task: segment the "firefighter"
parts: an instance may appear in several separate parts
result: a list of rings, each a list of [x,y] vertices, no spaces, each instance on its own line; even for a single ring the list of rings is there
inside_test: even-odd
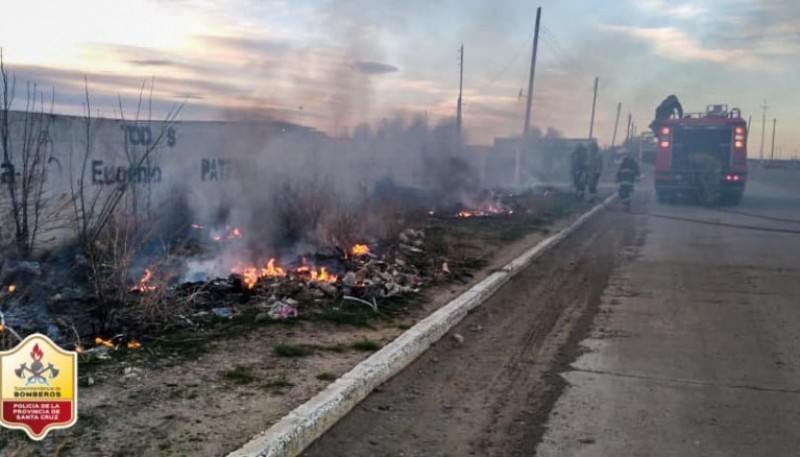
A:
[[[621,163],[616,177],[616,181],[619,185],[619,198],[626,210],[630,211],[631,200],[635,182],[638,177],[640,172],[638,164],[631,154],[627,154]]]
[[[592,196],[597,194],[597,187],[603,168],[603,156],[596,142],[592,142],[589,147],[588,164],[587,168],[588,170],[588,182],[589,192]]]
[[[576,147],[571,156],[571,170],[573,186],[578,196],[582,197],[584,193],[586,185],[587,163],[587,151],[585,146],[581,143]]]
[[[683,118],[683,109],[678,99],[675,95],[670,95],[665,99],[663,100],[656,110],[654,121],[650,124],[650,128],[653,130],[654,134],[657,134],[657,129],[656,125],[659,121],[670,118],[674,114],[679,118]]]

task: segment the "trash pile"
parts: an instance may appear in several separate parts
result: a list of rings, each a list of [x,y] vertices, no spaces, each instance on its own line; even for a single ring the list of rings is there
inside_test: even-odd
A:
[[[419,292],[421,287],[430,281],[430,267],[434,264],[425,251],[425,235],[423,230],[405,229],[399,235],[395,243],[377,246],[380,255],[365,244],[357,244],[346,250],[340,249],[340,255],[314,255],[312,263],[303,256],[298,264],[282,265],[272,258],[262,267],[235,268],[228,277],[177,284],[168,294],[177,299],[191,297],[196,311],[189,316],[180,316],[189,323],[205,317],[231,318],[253,307],[258,310],[257,320],[291,318],[325,309],[325,305],[347,302],[367,306],[378,312],[382,301]],[[151,291],[140,284],[135,290],[143,296]]]

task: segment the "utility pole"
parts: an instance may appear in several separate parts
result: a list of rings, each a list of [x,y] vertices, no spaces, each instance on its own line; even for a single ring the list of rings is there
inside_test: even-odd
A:
[[[530,71],[527,98],[525,121],[523,132],[523,142],[527,139],[530,127],[531,109],[534,85],[534,78],[538,44],[539,33],[541,13],[541,7],[538,7],[536,16],[534,36]]]
[[[628,143],[630,139],[631,126],[632,122],[632,115],[629,111],[627,121],[626,138],[625,143]]]
[[[599,77],[595,77],[594,84],[593,99],[591,117],[590,121],[589,138],[590,143],[593,138],[593,130],[595,115],[596,102],[597,94],[598,89]]]
[[[760,148],[760,154],[759,159],[760,163],[763,163],[764,145],[765,138],[766,118],[766,111],[768,107],[765,99],[762,108],[762,132]]]
[[[620,115],[621,109],[621,102],[619,102],[617,108],[616,117],[613,134],[612,138],[611,147],[613,149],[615,145],[615,143],[617,132]]]
[[[458,145],[461,139],[462,131],[462,102],[463,80],[463,70],[464,48],[462,43],[459,52],[460,57],[459,66],[459,93],[457,105],[456,132],[456,139]]]
[[[775,118],[774,117],[773,122],[772,138],[771,149],[771,161],[774,161],[775,145],[775,141],[776,127],[777,119]]]
[[[534,79],[537,54],[541,12],[542,8],[538,6],[536,15],[532,54],[527,96],[525,122],[523,130],[523,134],[520,143],[516,149],[515,160],[515,181],[517,188],[521,187],[521,174],[522,150],[527,144],[530,129],[531,109],[534,86]]]

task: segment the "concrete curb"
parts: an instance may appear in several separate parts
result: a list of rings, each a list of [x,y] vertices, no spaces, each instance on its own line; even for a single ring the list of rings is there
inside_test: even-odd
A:
[[[404,369],[464,318],[470,311],[480,305],[503,285],[549,249],[555,246],[616,199],[616,193],[580,217],[568,227],[547,238],[477,284],[405,332],[389,344],[359,364],[314,397],[288,414],[267,430],[257,435],[239,449],[230,453],[227,457],[293,457],[298,455],[371,393],[377,387]]]

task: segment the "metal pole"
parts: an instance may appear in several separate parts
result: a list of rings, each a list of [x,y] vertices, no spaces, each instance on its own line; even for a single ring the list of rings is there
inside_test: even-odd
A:
[[[599,77],[596,77],[594,83],[594,88],[592,108],[590,123],[589,136],[589,141],[592,141],[593,137],[593,130],[595,114],[596,102],[598,86],[599,81]]]
[[[614,148],[617,132],[620,115],[621,109],[621,102],[618,103],[618,104],[614,129],[613,135],[612,137],[611,148]]]

